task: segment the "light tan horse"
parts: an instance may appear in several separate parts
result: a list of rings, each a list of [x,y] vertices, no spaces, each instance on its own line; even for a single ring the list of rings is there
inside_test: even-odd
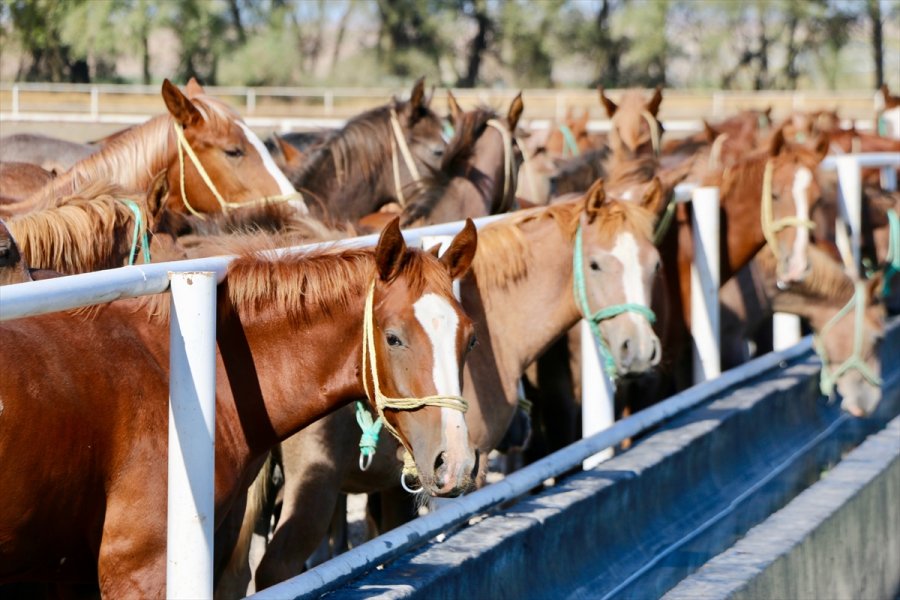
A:
[[[573,264],[583,270],[589,311],[630,303],[648,307],[660,258],[652,243],[655,205],[662,200],[658,193],[635,202],[623,202],[606,197],[602,182],[597,182],[585,196],[545,208],[521,211],[482,229],[472,273],[461,282],[461,300],[475,324],[477,341],[464,370],[464,394],[470,405],[466,420],[473,443],[483,457],[501,441],[518,403],[518,380],[526,367],[583,316],[574,287]],[[381,435],[371,467],[361,472],[357,445],[360,435],[352,408],[347,408],[324,420],[282,445],[286,481],[281,516],[270,546],[256,573],[258,590],[301,571],[304,562],[326,532],[339,492],[370,492],[396,489],[401,472],[396,443]],[[633,312],[624,312],[601,321],[599,327],[614,358],[616,372],[624,374],[650,369],[660,360],[660,347],[645,316]],[[244,574],[232,573],[229,590],[220,589],[221,598],[244,591],[249,575],[246,569],[246,547],[258,507],[251,507],[232,566]],[[582,256],[574,255],[579,228],[583,245]],[[480,479],[486,475],[486,461],[480,461]],[[253,488],[266,487],[259,479]]]
[[[192,79],[187,85],[185,94],[167,80],[162,84],[162,95],[169,112],[121,133],[95,154],[77,163],[68,171],[22,202],[0,207],[0,216],[18,214],[37,208],[54,205],[59,198],[81,192],[85,187],[98,182],[116,184],[129,193],[144,194],[159,171],[166,171],[170,191],[164,202],[168,212],[201,214],[228,211],[243,204],[275,198],[302,203],[291,184],[274,163],[264,145],[235,112],[225,104],[205,94],[203,88]]]

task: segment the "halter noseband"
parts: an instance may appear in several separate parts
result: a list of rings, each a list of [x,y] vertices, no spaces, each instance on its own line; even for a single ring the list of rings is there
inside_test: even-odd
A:
[[[861,354],[862,347],[866,292],[864,282],[856,282],[854,294],[845,306],[832,317],[814,338],[814,347],[822,363],[820,378],[820,390],[823,395],[830,397],[839,378],[847,372],[854,369],[858,371],[862,377],[872,385],[877,387],[881,386],[882,381],[863,360]],[[855,306],[855,310],[853,350],[851,355],[833,371],[829,371],[827,351],[822,340],[827,334],[830,329]]]
[[[794,215],[775,220],[774,213],[772,183],[774,164],[770,158],[766,164],[764,173],[761,206],[761,226],[764,237],[778,263],[781,259],[776,234],[787,227],[806,228],[811,231],[815,229],[815,223],[809,219],[802,219]]]
[[[264,197],[246,202],[237,203],[226,201],[215,185],[187,140],[182,126],[176,120],[173,124],[176,135],[179,164],[180,187],[183,203],[190,213],[204,221],[206,216],[193,208],[188,200],[185,185],[185,176],[184,153],[188,156],[204,182],[218,202],[223,214],[227,214],[228,210],[264,204],[272,204],[297,200],[304,202],[303,195],[296,191],[290,193]]]
[[[579,220],[575,241],[573,256],[573,290],[576,301],[583,318],[588,322],[600,352],[604,370],[610,379],[614,381],[616,373],[615,360],[600,330],[599,325],[601,321],[612,318],[626,312],[634,312],[643,316],[652,324],[656,319],[655,313],[649,307],[634,303],[625,303],[609,306],[592,313],[589,304],[585,284],[582,233],[582,226]]]
[[[567,152],[573,157],[576,157],[580,155],[580,150],[573,132],[567,124],[559,124],[558,129],[562,135],[564,140],[563,149],[563,157],[565,157]]]
[[[396,429],[384,417],[384,409],[403,410],[414,410],[427,406],[456,409],[463,413],[467,412],[468,404],[464,397],[453,395],[433,395],[420,398],[396,398],[386,396],[381,390],[377,370],[374,333],[374,320],[373,313],[375,282],[374,277],[369,286],[365,304],[362,341],[362,372],[363,386],[367,397],[375,406],[378,416],[370,425],[359,422],[364,431],[360,444],[360,467],[363,471],[368,468],[378,440],[378,434],[382,424],[405,448],[404,466],[400,482],[407,491],[416,492],[406,486],[405,479],[407,475],[415,473],[415,463],[412,457],[412,450]],[[372,390],[369,389],[367,371],[372,377]],[[360,405],[357,405],[357,419],[360,419]],[[370,452],[363,448],[367,448],[371,448]],[[364,462],[364,455],[368,460]]]

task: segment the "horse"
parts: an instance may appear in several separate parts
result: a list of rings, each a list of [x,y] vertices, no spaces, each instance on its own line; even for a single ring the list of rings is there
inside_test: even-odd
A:
[[[723,287],[721,297],[724,305],[722,326],[723,338],[747,338],[772,312],[783,312],[797,315],[808,321],[816,337],[815,347],[823,363],[821,381],[823,394],[830,398],[837,390],[842,398],[841,407],[854,416],[861,417],[873,413],[881,397],[880,364],[878,346],[884,332],[884,307],[880,300],[882,283],[881,274],[866,282],[856,282],[843,270],[842,265],[813,246],[810,250],[810,274],[803,282],[786,289],[779,288],[775,276],[776,260],[770,249],[765,247],[745,269],[752,267],[753,279],[761,288],[761,294],[746,295],[739,290],[736,276]]]
[[[24,162],[7,162],[0,162],[0,205],[13,204],[23,200],[51,181],[56,177],[56,173],[44,169],[40,166]]]
[[[88,144],[82,144],[39,134],[22,133],[0,137],[0,162],[21,162],[36,165],[47,171],[61,173],[69,169],[76,163],[90,156],[98,151],[99,147]]]
[[[413,196],[402,212],[401,221],[405,227],[452,221],[468,217],[477,217],[507,212],[514,207],[517,173],[521,157],[513,135],[524,107],[520,93],[513,99],[504,118],[499,117],[495,111],[485,108],[478,108],[468,112],[462,111],[452,94],[448,92],[448,101],[454,133],[441,160],[440,169],[425,177],[418,193]]]
[[[663,128],[657,116],[662,99],[662,87],[657,85],[650,100],[645,100],[643,94],[638,90],[627,90],[617,104],[607,97],[603,86],[598,86],[600,100],[610,120],[611,129],[608,135],[608,145],[614,154],[624,157],[632,157],[651,152],[659,155]]]
[[[296,254],[244,253],[230,264],[217,296],[215,512],[217,522],[224,518],[235,496],[255,475],[251,467],[274,444],[353,399],[367,399],[415,462],[423,489],[435,495],[455,495],[467,489],[479,468],[462,413],[466,403],[459,398],[462,364],[473,337],[472,324],[452,294],[452,280],[465,275],[475,254],[477,235],[471,223],[457,235],[442,259],[406,247],[396,221],[383,232],[375,249],[322,250]],[[0,583],[51,579],[62,584],[97,583],[105,597],[161,597],[165,595],[166,477],[169,326],[158,314],[164,301],[117,300],[89,314],[66,312],[4,322],[0,327],[5,350],[18,357],[18,366],[0,371],[0,486],[5,491],[0,499]],[[53,444],[35,443],[35,425]]]
[[[166,79],[162,85],[162,95],[169,112],[123,132],[95,154],[77,163],[69,170],[20,203],[0,207],[0,216],[16,214],[55,203],[58,198],[77,193],[86,186],[98,181],[115,183],[128,192],[143,194],[159,172],[166,171],[170,190],[164,201],[167,214],[202,214],[227,211],[249,203],[272,199],[294,202],[299,210],[306,209],[287,179],[275,165],[264,145],[231,108],[206,94],[201,86],[193,79],[186,85],[186,95]]]
[[[389,104],[372,109],[353,118],[339,130],[332,133],[308,155],[299,171],[290,174],[291,183],[309,199],[311,213],[323,220],[354,222],[393,201],[405,207],[409,195],[420,180],[422,170],[437,169],[445,149],[441,120],[429,107],[430,98],[426,100],[423,77],[414,84],[409,101],[392,100]]]
[[[575,117],[570,106],[564,121],[551,128],[543,145],[544,151],[552,158],[571,158],[576,157],[596,146],[596,140],[592,139],[587,128],[591,112],[585,110],[580,117]]]
[[[601,180],[584,195],[548,207],[519,211],[482,229],[471,273],[461,281],[460,298],[467,312],[473,316],[478,342],[465,366],[463,391],[470,407],[466,417],[471,439],[483,456],[497,446],[506,431],[519,402],[518,381],[525,368],[554,341],[582,318],[607,313],[607,318],[595,319],[610,354],[614,371],[621,376],[651,368],[659,362],[661,350],[646,318],[651,291],[658,274],[659,256],[652,243],[653,216],[660,198],[658,193],[629,203],[607,197]],[[396,483],[402,475],[396,456],[397,446],[388,438],[380,437],[370,466],[361,471],[356,449],[360,434],[355,411],[349,406],[281,444],[286,486],[281,514],[270,545],[256,572],[257,589],[265,588],[300,571],[304,562],[326,532],[340,489],[347,492],[400,491]],[[249,535],[263,506],[251,502],[231,569],[245,569]],[[268,482],[258,478],[250,495],[258,499]],[[233,583],[228,591],[220,590],[223,598],[247,590]],[[583,296],[578,290],[576,270],[584,274]],[[645,307],[635,312],[625,310],[627,302]],[[232,573],[244,587],[250,578],[246,571],[243,578]],[[482,484],[487,471],[483,467],[478,480]],[[393,514],[389,525],[399,524]]]

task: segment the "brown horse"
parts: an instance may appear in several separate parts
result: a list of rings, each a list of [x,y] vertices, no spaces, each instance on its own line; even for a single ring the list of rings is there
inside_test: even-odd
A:
[[[56,173],[46,170],[39,166],[23,162],[0,162],[0,205],[13,204],[23,200],[43,187],[54,179]]]
[[[461,303],[473,317],[478,341],[464,370],[464,394],[471,406],[466,416],[471,438],[483,455],[497,446],[508,427],[519,400],[517,381],[527,366],[583,315],[574,288],[573,264],[584,270],[590,311],[630,302],[648,306],[660,259],[652,243],[652,227],[658,194],[630,203],[607,198],[599,181],[586,196],[545,208],[520,211],[482,229],[479,244],[471,274],[461,282]],[[347,408],[310,427],[281,445],[286,479],[281,519],[257,573],[257,589],[267,587],[301,571],[303,563],[325,533],[340,490],[359,493],[395,488],[400,474],[396,444],[382,435],[371,468],[360,471],[357,446],[360,434],[352,408]],[[626,312],[600,322],[600,328],[614,357],[617,372],[623,374],[645,370],[660,361],[659,344],[643,316]],[[252,505],[233,567],[246,567],[246,542],[260,505]],[[582,256],[574,256],[579,228],[583,239]],[[219,590],[224,597],[242,590]],[[266,482],[258,480],[254,487],[264,487]]]
[[[617,104],[607,97],[603,86],[598,87],[600,99],[611,122],[611,127],[608,137],[608,145],[613,153],[623,157],[632,157],[650,153],[659,154],[663,128],[657,117],[662,98],[662,88],[658,85],[649,101],[645,99],[642,92],[638,90],[627,90]]]
[[[396,223],[384,231],[374,250],[320,251],[282,256],[247,254],[232,262],[219,289],[217,313],[216,462],[216,516],[222,520],[235,496],[254,474],[250,468],[269,447],[353,399],[366,398],[369,389],[383,416],[415,460],[424,488],[432,494],[454,494],[468,488],[477,461],[461,414],[431,405],[415,410],[395,410],[395,397],[423,398],[427,404],[436,393],[448,399],[459,395],[462,362],[472,339],[472,325],[453,296],[450,282],[465,273],[475,253],[476,236],[471,224],[458,235],[441,261],[426,253],[406,248]],[[5,350],[20,358],[18,366],[0,371],[0,488],[0,583],[51,579],[61,583],[98,582],[104,597],[161,597],[165,595],[166,475],[168,371],[168,328],[146,301],[113,301],[93,315],[59,313],[2,323],[0,328]],[[35,425],[52,444],[35,444]],[[368,331],[368,361],[361,350]]]
[[[287,179],[275,165],[261,141],[227,105],[206,95],[201,86],[192,79],[186,87],[187,96],[167,80],[162,84],[162,95],[169,113],[127,130],[104,146],[102,150],[76,164],[68,171],[21,203],[0,207],[0,213],[9,215],[55,204],[58,198],[78,193],[85,187],[96,182],[115,183],[128,192],[144,194],[159,171],[166,171],[170,191],[164,202],[167,213],[210,213],[226,211],[239,205],[271,198],[293,200],[295,192]]]
[[[501,118],[492,110],[484,108],[463,112],[452,95],[448,93],[451,121],[454,127],[454,133],[442,158],[440,170],[424,178],[421,190],[403,210],[402,222],[407,226],[445,222],[507,212],[514,206],[517,172],[521,157],[513,135],[524,107],[520,94],[511,102],[505,118]]]
[[[753,278],[761,287],[762,294],[749,296],[738,291],[737,277],[723,286],[722,301],[729,310],[723,311],[722,332],[736,338],[748,338],[772,312],[792,313],[806,319],[817,336],[817,347],[823,362],[825,395],[839,391],[842,398],[842,408],[859,417],[873,412],[881,397],[878,346],[884,331],[884,308],[880,301],[882,280],[880,276],[858,286],[844,271],[841,264],[814,247],[810,250],[811,273],[804,281],[787,289],[779,289],[775,275],[776,261],[769,248],[764,248],[753,260]]]
[[[333,133],[308,156],[298,172],[290,174],[291,181],[304,195],[314,215],[325,220],[354,222],[366,215],[377,211],[384,205],[395,201],[403,207],[422,177],[422,172],[438,168],[445,149],[440,118],[428,107],[430,100],[425,97],[424,79],[419,79],[414,86],[409,100],[404,102],[394,99],[391,103],[368,111],[352,119],[341,129]]]
[[[587,151],[598,146],[603,141],[592,138],[587,128],[591,112],[584,110],[580,117],[575,117],[570,106],[563,122],[552,126],[543,145],[546,154],[553,158],[570,158],[578,156]]]

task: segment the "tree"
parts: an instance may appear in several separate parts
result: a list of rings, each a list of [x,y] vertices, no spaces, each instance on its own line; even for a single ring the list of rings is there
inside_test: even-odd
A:
[[[489,13],[486,0],[462,0],[459,4],[460,12],[471,17],[476,22],[476,32],[469,44],[465,74],[457,80],[457,87],[474,87],[479,80],[479,74],[484,54],[492,44],[495,25]]]
[[[879,90],[884,83],[884,64],[883,41],[883,27],[880,3],[879,0],[867,0],[867,11],[871,25],[871,39],[873,55],[873,59],[875,67],[875,88]]]
[[[59,2],[55,0],[13,0],[9,5],[9,11],[13,27],[18,34],[18,40],[24,52],[17,74],[17,79],[29,81],[76,82],[88,82],[90,78],[86,61],[72,56],[71,47],[63,40],[62,31],[66,17],[72,8],[76,8],[84,4],[84,0],[74,0],[70,3]]]

